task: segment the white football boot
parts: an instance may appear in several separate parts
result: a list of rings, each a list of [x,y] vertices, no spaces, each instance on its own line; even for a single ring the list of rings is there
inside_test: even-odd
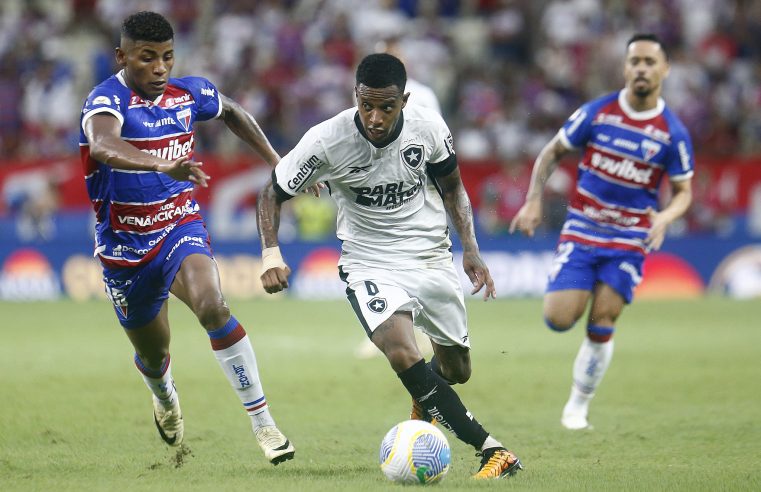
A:
[[[167,410],[157,397],[153,396],[154,417],[154,421],[161,437],[168,445],[176,447],[182,443],[184,434],[184,424],[179,404],[179,400],[175,392],[172,406]]]
[[[273,465],[277,465],[282,462],[293,459],[295,452],[295,448],[285,436],[281,433],[277,427],[273,425],[254,428],[254,434],[260,447],[263,451],[266,457]]]
[[[561,420],[562,426],[570,430],[578,430],[587,429],[591,430],[592,428],[588,421],[588,414],[589,404],[594,395],[589,395],[582,393],[572,386],[571,394],[563,409]]]

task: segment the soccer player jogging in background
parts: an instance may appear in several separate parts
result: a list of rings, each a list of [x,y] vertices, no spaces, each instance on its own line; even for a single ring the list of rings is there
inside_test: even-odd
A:
[[[544,300],[544,318],[549,328],[562,332],[570,329],[590,305],[585,337],[573,366],[573,380],[570,396],[562,412],[561,424],[568,429],[588,429],[588,406],[611,361],[615,324],[625,305],[631,302],[634,288],[642,279],[642,266],[647,252],[659,249],[663,242],[668,225],[686,212],[692,200],[693,153],[689,135],[682,123],[666,106],[661,96],[662,82],[670,70],[663,44],[654,35],[637,34],[628,41],[624,69],[625,89],[587,103],[577,110],[540,153],[535,162],[526,201],[511,223],[510,231],[519,230],[531,237],[542,218],[542,194],[544,186],[561,158],[575,148],[582,151],[575,194],[569,201],[567,217],[561,232]],[[657,212],[659,185],[666,174],[671,182],[672,196],[668,206]]]
[[[134,362],[153,396],[154,420],[163,441],[175,447],[183,442],[184,424],[171,369],[169,348],[170,334],[167,299],[170,291],[192,310],[208,334],[214,354],[251,419],[254,434],[267,459],[274,464],[293,458],[294,448],[287,438],[278,430],[268,408],[259,377],[254,351],[245,330],[231,313],[222,295],[218,270],[211,251],[209,237],[192,194],[194,185],[207,186],[208,178],[199,162],[193,161],[194,122],[219,118],[273,167],[280,159],[252,116],[232,100],[219,93],[212,83],[201,77],[169,78],[174,62],[173,29],[164,17],[154,12],[139,12],[124,19],[116,59],[122,70],[96,87],[87,98],[81,115],[80,145],[87,189],[96,213],[95,253],[102,263],[107,294],[113,303],[118,318],[135,350]]]
[[[275,293],[287,288],[290,270],[280,254],[277,236],[282,203],[316,182],[324,181],[338,208],[337,236],[343,243],[338,273],[347,286],[347,297],[366,333],[389,360],[391,366],[413,399],[413,418],[437,422],[477,449],[482,458],[476,478],[497,478],[514,474],[522,467],[518,458],[487,432],[467,410],[450,384],[467,382],[471,373],[469,339],[463,294],[453,264],[447,220],[449,216],[463,246],[463,266],[473,285],[472,294],[484,289],[484,300],[496,296],[492,279],[480,255],[474,232],[471,205],[460,177],[449,129],[439,114],[425,107],[406,105],[410,93],[405,93],[406,71],[402,61],[389,54],[373,54],[365,57],[357,68],[355,92],[358,105],[310,129],[292,151],[280,161],[258,199],[258,222],[263,252],[262,282],[266,292]],[[413,324],[423,330],[431,340],[435,354],[427,364],[414,341]]]

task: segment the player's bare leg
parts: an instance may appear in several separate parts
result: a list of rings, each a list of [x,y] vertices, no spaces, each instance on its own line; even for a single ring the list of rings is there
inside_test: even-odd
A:
[[[154,421],[162,439],[171,446],[179,446],[182,442],[184,434],[184,425],[179,404],[179,399],[172,375],[169,351],[170,335],[167,312],[167,305],[165,301],[155,319],[146,325],[135,329],[126,329],[125,331],[135,350],[135,365],[140,372],[146,385],[151,391],[153,395]]]
[[[359,343],[354,352],[355,356],[360,359],[368,359],[381,356],[383,355],[369,338],[365,337],[360,344]],[[418,348],[424,357],[431,357],[433,354],[433,350],[429,339],[421,330],[414,330],[415,337]]]
[[[570,289],[548,292],[544,297],[544,305],[543,310],[545,322],[551,329],[561,332],[571,329],[575,324],[583,315],[587,307],[591,294],[589,291],[577,289]]]
[[[197,317],[209,336],[214,355],[231,385],[235,390],[251,420],[254,435],[268,460],[275,465],[283,461],[292,459],[295,453],[295,449],[288,439],[278,430],[270,413],[260,380],[255,354],[246,331],[230,312],[221,291],[219,275],[215,261],[206,255],[194,254],[184,258],[170,291],[188,305]]]
[[[373,332],[372,338],[367,338],[373,345],[373,350],[380,354],[385,355],[386,350],[391,350],[391,345],[395,346],[400,353],[405,354],[405,358],[401,359],[391,351],[391,357],[387,357],[394,371],[398,373],[423,358],[415,336],[410,317],[409,327],[406,319],[402,319],[401,324],[404,326],[394,330],[392,334],[385,333],[389,328],[381,329],[381,326]],[[410,420],[423,420],[429,422],[435,422],[434,418],[427,414],[421,405],[413,398],[412,407],[410,414]],[[394,322],[395,315],[385,324],[390,324]],[[402,318],[406,318],[409,313],[402,313]]]

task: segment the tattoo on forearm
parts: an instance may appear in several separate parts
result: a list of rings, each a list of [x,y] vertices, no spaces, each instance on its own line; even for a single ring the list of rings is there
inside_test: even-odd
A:
[[[473,211],[471,203],[463,186],[459,186],[451,193],[444,194],[444,202],[451,221],[457,233],[463,248],[468,249],[476,245],[473,221]]]
[[[264,248],[275,246],[279,243],[277,238],[279,227],[280,213],[281,207],[270,185],[263,190],[258,200],[257,207],[257,213],[259,233],[261,242],[261,247]]]

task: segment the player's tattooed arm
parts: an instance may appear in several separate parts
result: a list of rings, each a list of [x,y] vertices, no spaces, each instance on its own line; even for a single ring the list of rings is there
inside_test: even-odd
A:
[[[257,223],[262,249],[262,273],[260,277],[265,291],[269,293],[276,293],[288,288],[288,276],[291,271],[283,259],[279,249],[278,240],[278,233],[282,201],[275,191],[272,183],[270,180],[260,192],[257,201]]]
[[[444,204],[451,222],[457,233],[463,248],[466,251],[478,251],[478,247],[475,235],[473,223],[473,213],[472,206],[461,179],[459,168],[455,168],[453,172],[445,176],[437,177],[436,180],[442,190]]]
[[[451,223],[458,235],[463,249],[463,268],[473,285],[472,295],[486,287],[483,296],[484,300],[497,297],[493,281],[487,266],[481,256],[475,235],[472,205],[462,182],[459,169],[455,168],[451,173],[445,176],[437,177],[437,182],[442,190],[443,202]]]
[[[249,113],[239,104],[227,96],[220,94],[220,99],[222,106],[222,111],[220,117],[231,131],[252,148],[273,168],[281,158],[271,144],[253,116]]]
[[[278,235],[281,207],[282,203],[278,198],[271,181],[269,181],[261,190],[257,199],[257,225],[262,249],[278,246]]]

